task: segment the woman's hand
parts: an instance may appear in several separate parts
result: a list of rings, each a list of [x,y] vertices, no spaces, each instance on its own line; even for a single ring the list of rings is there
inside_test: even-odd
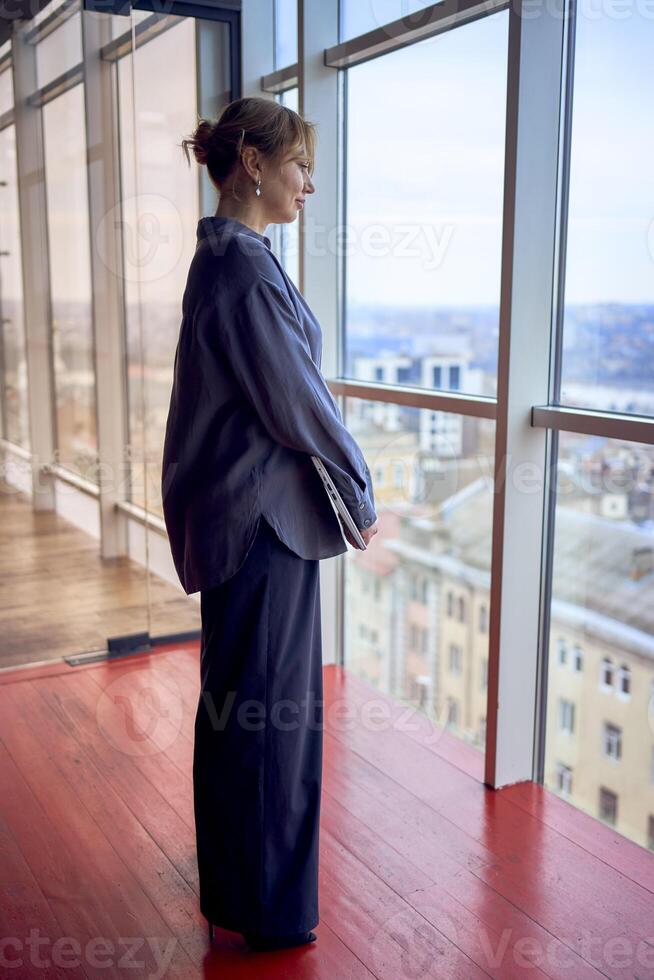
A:
[[[378,531],[378,520],[373,525],[368,528],[360,529],[360,533],[364,540],[366,546],[368,546],[372,538]],[[352,546],[358,550],[361,550],[353,538],[350,532],[339,515],[339,519],[346,539]]]

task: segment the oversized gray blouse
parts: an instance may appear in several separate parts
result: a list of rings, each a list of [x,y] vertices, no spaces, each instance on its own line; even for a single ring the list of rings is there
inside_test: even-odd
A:
[[[358,527],[363,530],[377,520],[371,476],[361,450],[347,428],[321,372],[322,332],[318,321],[271,249],[271,240],[233,218],[207,216],[198,221],[196,249],[190,266],[182,302],[182,318],[175,356],[173,382],[165,434],[161,484],[164,516],[174,563],[186,594],[220,585],[240,568],[254,539],[262,514],[285,544],[301,558],[322,559],[347,551],[343,532],[310,455],[319,457],[332,477]]]

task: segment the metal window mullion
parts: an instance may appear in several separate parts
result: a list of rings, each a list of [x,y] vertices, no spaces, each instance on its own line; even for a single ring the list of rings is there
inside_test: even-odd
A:
[[[312,0],[298,0],[298,105],[300,113],[316,124],[318,133],[315,167],[316,182],[320,190],[312,196],[310,207],[299,214],[299,287],[323,327],[323,340],[321,368],[325,375],[337,375],[340,369],[338,361],[338,340],[340,328],[338,248],[329,247],[334,231],[340,227],[338,194],[339,113],[338,73],[324,64],[324,46],[338,43],[338,0],[316,3]],[[321,573],[322,633],[325,662],[340,663],[344,644],[343,627],[343,555],[322,561]]]
[[[67,69],[58,76],[28,96],[28,100],[31,105],[35,107],[42,107],[84,81],[84,67],[82,61],[80,63]]]
[[[25,43],[35,46],[60,27],[80,10],[80,0],[68,0],[58,6],[47,14],[35,25],[25,29],[24,37]]]
[[[509,8],[509,0],[441,0],[439,2],[410,13],[358,36],[325,48],[322,55],[325,65],[334,68],[349,68],[442,33],[473,22],[478,19]]]
[[[166,15],[156,13],[135,25],[133,36],[131,28],[120,35],[104,42],[98,56],[104,61],[118,61],[123,57],[131,55],[133,51],[181,23],[182,18],[174,15]],[[86,14],[93,11],[85,11]]]
[[[533,402],[550,402],[550,365],[556,249],[558,163],[564,19],[555,2],[533,1],[523,18],[521,4],[509,7],[509,37],[503,228],[493,517],[485,783],[494,787],[533,778],[536,755],[534,740],[541,692],[538,683],[542,644],[543,562],[550,544],[551,526],[546,522],[550,457],[546,430],[531,425]]]
[[[440,390],[370,382],[338,377],[326,379],[331,391],[335,395],[402,405],[408,407],[424,408],[431,411],[451,412],[458,415],[495,420],[497,407],[495,399],[483,396],[467,395],[447,390]],[[341,317],[345,316],[341,309]]]
[[[44,146],[41,108],[30,104],[29,96],[37,86],[36,49],[25,41],[23,32],[16,29],[12,36],[12,60],[16,138],[18,197],[21,234],[21,253],[26,351],[28,405],[32,472],[30,477],[34,510],[53,510],[55,506],[55,482],[53,476],[40,473],[42,466],[53,462],[55,445],[55,396],[51,357],[52,331]]]
[[[548,404],[533,406],[531,410],[532,426],[576,433],[647,444],[654,444],[654,417],[605,412],[598,410],[561,406]]]
[[[289,90],[298,86],[298,65],[295,63],[262,75],[261,74],[260,86],[262,91],[270,93],[277,94]]]
[[[110,18],[92,11],[82,10],[82,31],[85,117],[92,296],[92,312],[98,451],[99,516],[102,558],[110,558],[127,554],[127,524],[116,507],[127,484],[126,447],[125,441],[127,406],[124,398],[126,361],[124,346],[121,221],[112,219],[120,205],[119,157],[117,144],[118,126],[113,79],[114,65],[99,58],[100,52],[110,33]]]

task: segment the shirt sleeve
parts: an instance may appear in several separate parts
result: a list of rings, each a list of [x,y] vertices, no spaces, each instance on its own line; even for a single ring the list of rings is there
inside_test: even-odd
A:
[[[235,302],[225,305],[220,298],[220,289],[213,294],[217,309],[216,324],[221,347],[234,374],[269,435],[288,448],[316,456],[321,459],[339,491],[357,527],[362,530],[372,525],[377,519],[370,473],[360,448],[344,424],[336,403],[319,368],[313,361],[307,339],[288,296],[279,286],[260,275]]]

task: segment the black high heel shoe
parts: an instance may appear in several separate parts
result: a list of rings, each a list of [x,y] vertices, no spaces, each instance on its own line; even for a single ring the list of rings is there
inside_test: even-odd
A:
[[[255,951],[268,951],[304,945],[317,940],[317,935],[312,931],[305,932],[284,936],[274,936],[266,937],[255,933],[247,932],[242,934],[248,946]],[[209,945],[213,944],[215,924],[208,920],[208,933]]]
[[[262,936],[258,934],[247,932],[243,934],[247,944],[253,951],[271,951],[300,946],[316,941],[317,937],[315,933],[310,931],[283,936]]]

